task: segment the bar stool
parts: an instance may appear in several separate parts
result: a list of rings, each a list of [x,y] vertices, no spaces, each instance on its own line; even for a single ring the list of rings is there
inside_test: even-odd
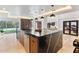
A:
[[[75,48],[73,52],[74,53],[79,53],[79,39],[75,39],[73,42],[73,46],[75,46]]]

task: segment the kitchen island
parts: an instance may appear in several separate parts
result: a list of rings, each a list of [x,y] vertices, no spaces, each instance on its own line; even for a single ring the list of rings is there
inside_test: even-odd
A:
[[[18,37],[19,42],[23,45],[26,50],[26,52],[35,53],[55,53],[59,51],[62,47],[62,30],[54,29],[56,30],[43,29],[42,31],[28,30],[30,31],[26,30],[23,30],[19,31],[17,35]]]

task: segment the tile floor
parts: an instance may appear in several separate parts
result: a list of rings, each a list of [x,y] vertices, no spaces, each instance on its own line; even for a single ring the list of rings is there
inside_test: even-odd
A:
[[[14,33],[10,33],[12,34],[0,34],[0,53],[25,53],[25,50],[23,46],[18,42],[16,38],[16,34]],[[74,48],[73,43],[74,39],[79,37],[75,36],[67,35],[63,35],[63,47],[57,52],[60,53],[73,53]]]
[[[16,38],[16,34],[15,33],[12,33],[8,34],[0,34],[0,53],[25,53],[25,50],[23,46],[18,42]]]
[[[63,47],[57,52],[60,53],[73,53],[74,48],[73,43],[73,42],[77,37],[78,39],[78,36],[66,35],[64,33],[63,38]]]

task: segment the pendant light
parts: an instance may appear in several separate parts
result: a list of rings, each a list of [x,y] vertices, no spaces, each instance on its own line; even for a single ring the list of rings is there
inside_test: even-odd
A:
[[[54,7],[54,5],[51,5],[51,7]]]
[[[35,18],[35,20],[38,20],[38,18]]]
[[[55,17],[55,14],[51,14],[50,17]]]
[[[44,19],[43,15],[41,18],[42,19]]]

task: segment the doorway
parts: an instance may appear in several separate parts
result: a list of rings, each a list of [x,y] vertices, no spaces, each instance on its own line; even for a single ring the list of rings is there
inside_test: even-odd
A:
[[[71,21],[64,21],[63,24],[63,33],[66,34],[78,36],[78,20],[73,20]]]

